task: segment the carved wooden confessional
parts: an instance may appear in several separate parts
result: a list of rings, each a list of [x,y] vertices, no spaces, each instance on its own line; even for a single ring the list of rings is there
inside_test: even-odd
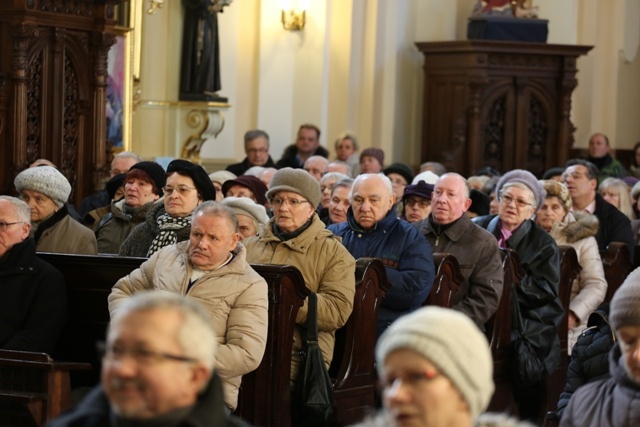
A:
[[[549,167],[565,165],[573,142],[574,127],[570,120],[571,94],[576,86],[577,58],[590,50],[591,46],[578,46],[475,40],[448,42],[417,43],[417,47],[424,55],[424,93],[422,161],[440,161],[450,170],[469,176],[486,165],[503,172],[516,168],[526,169],[539,176]]]
[[[101,177],[107,175],[108,167],[106,140],[106,85],[108,52],[115,39],[115,5],[122,0],[1,0],[0,5],[0,194],[15,194],[13,183],[14,176],[38,158],[46,158],[54,162],[71,183],[73,190],[70,202],[78,204],[84,197],[93,192]]]

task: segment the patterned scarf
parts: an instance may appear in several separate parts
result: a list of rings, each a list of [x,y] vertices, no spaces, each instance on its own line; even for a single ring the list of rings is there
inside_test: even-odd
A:
[[[163,247],[177,243],[177,235],[176,231],[191,226],[191,216],[181,217],[173,217],[166,213],[158,217],[156,221],[160,232],[155,236],[147,253],[148,258]]]

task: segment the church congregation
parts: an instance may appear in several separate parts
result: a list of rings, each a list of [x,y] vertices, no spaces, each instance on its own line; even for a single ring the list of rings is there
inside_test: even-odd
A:
[[[307,1],[159,0],[16,0],[0,6],[0,427],[591,427],[640,425],[640,144],[639,97],[640,35],[632,18],[640,15],[640,3],[533,0]]]

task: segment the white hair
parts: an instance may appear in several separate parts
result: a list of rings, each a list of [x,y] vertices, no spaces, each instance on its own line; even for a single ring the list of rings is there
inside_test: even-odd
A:
[[[11,204],[14,208],[14,212],[20,222],[23,222],[31,225],[31,216],[30,209],[26,202],[14,197],[10,196],[6,196],[2,195],[4,196],[0,196],[0,200],[5,200]]]
[[[390,197],[394,195],[392,183],[390,179],[385,175],[381,172],[382,173],[367,173],[358,175],[353,182],[349,196],[350,200],[352,199],[353,195],[353,191],[356,187],[360,181],[362,181],[367,178],[374,177],[378,177],[384,185],[387,192]]]

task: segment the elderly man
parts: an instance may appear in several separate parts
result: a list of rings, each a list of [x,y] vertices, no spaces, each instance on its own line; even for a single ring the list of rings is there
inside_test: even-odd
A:
[[[319,140],[320,136],[320,130],[317,126],[310,124],[302,124],[298,131],[296,142],[286,148],[281,159],[277,163],[276,168],[281,169],[286,167],[297,168],[303,168],[305,160],[314,155],[319,155],[324,157],[328,157],[328,152],[324,147],[320,146]]]
[[[304,163],[303,169],[309,173],[312,176],[319,182],[326,170],[329,163],[328,159],[326,157],[315,155],[308,158]]]
[[[273,207],[274,216],[259,234],[244,241],[248,253],[247,259],[253,263],[289,264],[298,268],[302,274],[307,288],[317,294],[317,309],[318,341],[326,366],[330,365],[333,355],[335,336],[335,331],[346,323],[352,311],[355,288],[355,261],[334,235],[328,231],[316,213],[315,208],[319,203],[321,196],[319,183],[305,171],[299,169],[285,168],[280,170],[274,175],[271,187],[267,195]],[[292,381],[297,377],[301,349],[300,328],[297,326],[294,337],[291,376]],[[297,325],[305,326],[307,319],[308,306],[306,300],[298,313],[296,320]]]
[[[609,369],[610,377],[586,384],[576,390],[562,416],[561,426],[597,427],[602,426],[640,426],[640,309],[640,270],[635,270],[627,278],[623,284],[616,292],[611,302],[609,319],[617,339],[617,343],[609,353]]]
[[[455,298],[453,308],[467,314],[481,329],[497,309],[503,286],[503,274],[499,249],[496,239],[490,233],[474,224],[465,213],[471,206],[470,191],[465,179],[457,173],[448,173],[441,176],[436,183],[432,196],[432,210],[429,217],[414,224],[428,240],[434,252],[452,253],[459,261],[464,281]]]
[[[11,196],[0,196],[0,314],[0,348],[5,349],[51,353],[65,324],[67,313],[66,291],[64,279],[58,270],[37,257],[34,240],[29,238],[31,209],[25,202]]]
[[[587,160],[595,165],[598,170],[598,184],[608,177],[621,178],[627,176],[627,172],[621,162],[611,156],[611,149],[608,137],[601,133],[595,133],[589,138],[588,152],[588,156]]]
[[[572,200],[572,211],[578,212],[583,211],[596,216],[600,223],[596,238],[600,251],[605,251],[610,242],[624,242],[629,248],[632,260],[635,245],[629,219],[621,212],[602,198],[597,192],[598,182],[598,171],[595,165],[585,160],[576,159],[568,161],[567,166],[562,176],[563,181],[567,187]]]
[[[382,301],[377,321],[377,336],[381,335],[388,326],[399,317],[420,307],[429,294],[434,276],[434,267],[431,248],[424,236],[409,223],[397,218],[394,207],[395,199],[390,179],[382,174],[364,174],[357,177],[353,184],[350,197],[351,205],[347,213],[347,222],[331,225],[327,228],[341,238],[344,245],[355,258],[366,257],[380,258],[385,265],[388,281],[391,287]]]
[[[254,166],[269,167],[276,167],[274,162],[269,154],[269,136],[265,131],[256,129],[254,130],[247,131],[244,136],[244,148],[246,155],[245,159],[241,162],[227,166],[226,170],[238,176],[242,175],[250,168]]]
[[[231,208],[210,200],[201,204],[194,210],[189,240],[162,248],[136,270],[116,283],[109,297],[109,308],[112,318],[116,318],[123,303],[131,296],[140,291],[150,289],[166,291],[188,296],[202,303],[208,311],[218,344],[216,356],[216,369],[223,381],[226,406],[232,410],[236,408],[241,376],[257,368],[264,353],[267,331],[267,285],[263,278],[256,273],[246,261],[246,252],[239,240],[237,219]]]
[[[132,152],[120,152],[114,156],[111,165],[109,178],[112,178],[119,174],[126,173],[135,164],[143,160],[136,154]],[[81,203],[78,213],[82,219],[89,213],[94,210],[107,206],[112,202],[106,189],[92,195],[86,197]]]
[[[240,421],[228,416],[223,403],[223,396],[219,377],[213,373],[220,368],[215,365],[220,349],[216,344],[217,336],[212,326],[209,313],[199,304],[191,299],[169,293],[143,292],[128,300],[110,324],[105,345],[102,366],[101,385],[90,392],[82,402],[71,411],[51,423],[49,427],[146,425],[151,426],[243,426]]]

